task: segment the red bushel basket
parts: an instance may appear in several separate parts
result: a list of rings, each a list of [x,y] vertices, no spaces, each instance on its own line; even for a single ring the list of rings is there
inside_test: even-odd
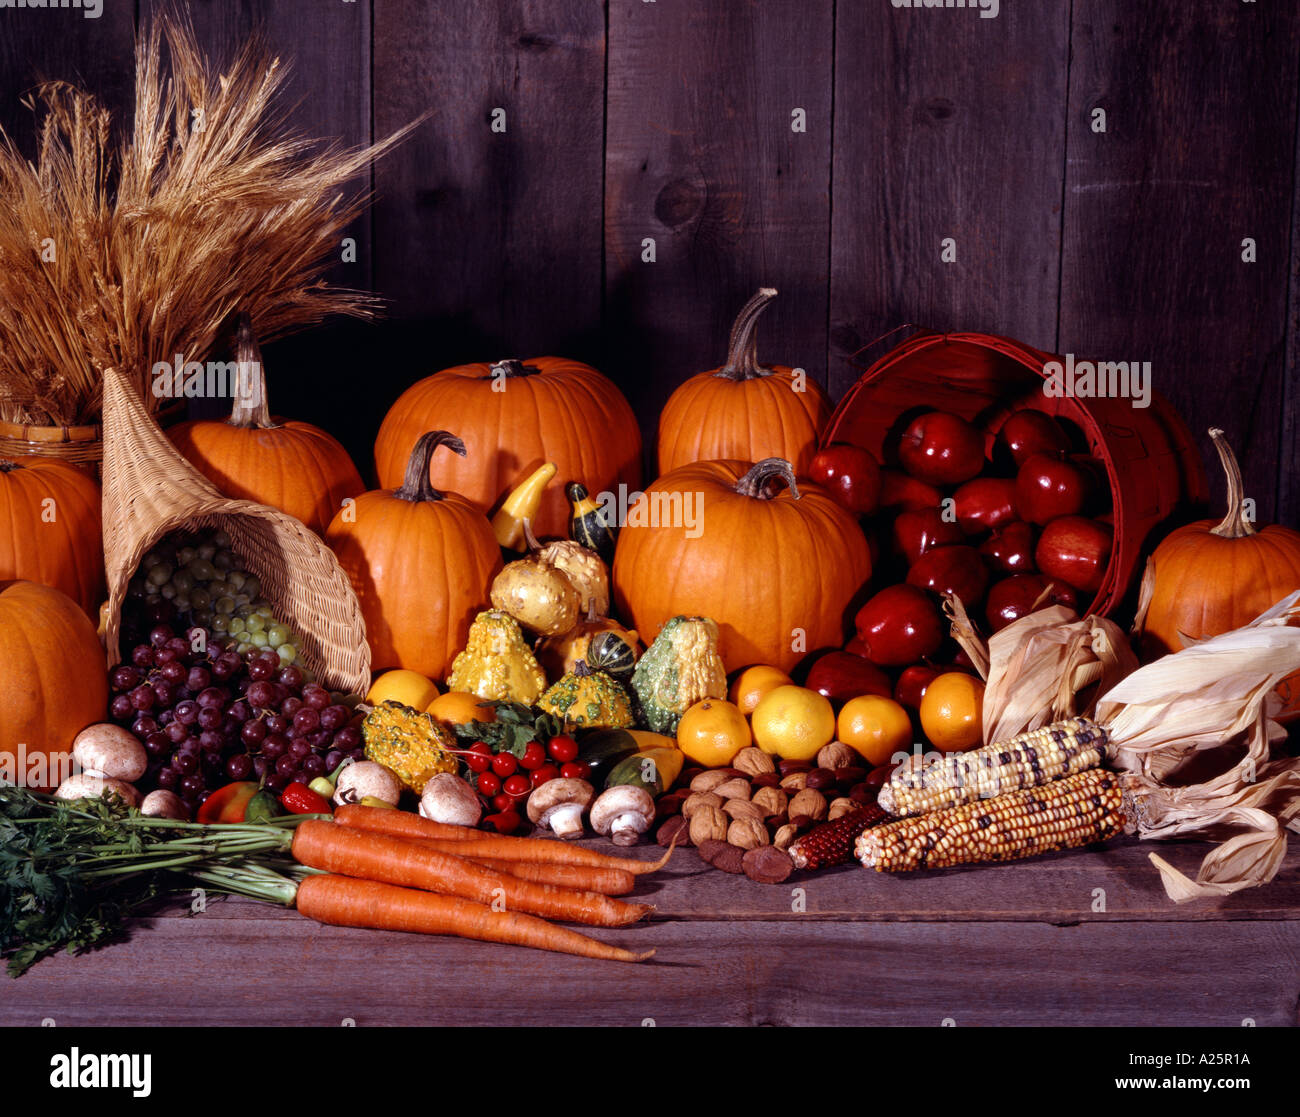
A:
[[[1107,616],[1121,604],[1138,574],[1145,544],[1154,529],[1190,519],[1209,498],[1202,459],[1185,423],[1165,399],[1152,391],[1149,407],[1135,407],[1129,398],[1077,398],[1044,394],[1045,364],[1062,359],[1010,339],[983,333],[938,333],[922,329],[869,366],[840,402],[822,437],[822,445],[846,441],[871,451],[883,464],[897,466],[896,446],[903,429],[918,414],[935,409],[953,412],[986,430],[986,451],[991,449],[997,431],[1013,411],[1029,407],[1067,420],[1082,431],[1090,452],[1104,464],[1113,498],[1114,541],[1110,562],[1089,612]]]

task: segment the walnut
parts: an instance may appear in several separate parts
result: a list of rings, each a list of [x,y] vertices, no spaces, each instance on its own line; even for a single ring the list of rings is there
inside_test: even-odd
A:
[[[733,820],[743,818],[761,822],[765,818],[762,810],[751,801],[736,798],[725,801],[721,809]]]
[[[827,816],[828,821],[832,821],[854,810],[859,809],[860,804],[849,798],[845,797],[841,797],[836,799],[830,804]]]
[[[780,786],[788,791],[798,792],[805,788],[807,780],[807,771],[801,771],[788,774],[780,780]]]
[[[806,817],[815,821],[821,821],[827,817],[828,807],[826,797],[819,791],[811,789],[805,789],[798,792],[789,802],[788,809],[790,818]]]
[[[771,756],[756,746],[748,746],[737,754],[732,763],[734,767],[746,775],[751,776],[776,773],[776,765]]]
[[[702,807],[709,807],[720,808],[724,801],[720,796],[710,792],[695,792],[688,796],[682,804],[681,815],[689,820],[695,812]]]
[[[788,794],[779,788],[766,787],[758,790],[752,800],[752,804],[760,810],[765,818],[778,815],[787,810],[788,802]]]
[[[720,784],[711,789],[713,793],[720,796],[724,799],[731,799],[736,798],[749,800],[752,790],[748,781],[742,777],[736,777]]]
[[[731,822],[727,832],[727,842],[744,850],[749,850],[770,844],[769,836],[765,825],[759,820],[741,818]]]
[[[724,769],[711,769],[699,773],[691,780],[690,789],[696,792],[708,792],[731,777]]]
[[[859,754],[849,746],[839,741],[834,741],[824,746],[817,754],[816,763],[818,767],[832,770],[856,765],[859,761]]]
[[[690,819],[689,834],[692,844],[698,847],[702,842],[710,840],[723,841],[727,840],[729,818],[717,807],[704,805],[694,811]]]
[[[773,840],[773,844],[779,849],[786,850],[792,844],[800,832],[800,827],[787,823],[778,829]]]

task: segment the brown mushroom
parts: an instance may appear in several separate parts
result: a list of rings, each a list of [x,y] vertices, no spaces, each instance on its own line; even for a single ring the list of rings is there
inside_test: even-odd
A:
[[[614,844],[623,846],[635,844],[642,833],[649,829],[655,814],[654,800],[644,788],[633,785],[616,785],[605,790],[591,807],[591,824],[598,834],[609,836]]]
[[[527,813],[531,822],[543,829],[551,829],[559,838],[572,840],[581,837],[583,833],[583,815],[594,796],[594,788],[585,780],[565,778],[554,778],[543,783],[533,790],[527,801]]]

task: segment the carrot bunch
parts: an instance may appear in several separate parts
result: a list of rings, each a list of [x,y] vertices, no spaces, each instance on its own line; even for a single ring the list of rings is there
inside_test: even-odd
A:
[[[654,863],[616,857],[555,840],[488,835],[469,828],[436,823],[405,812],[349,804],[337,810],[334,822],[305,820],[294,830],[291,851],[298,863],[321,872],[300,882],[295,902],[299,912],[322,923],[459,936],[476,940],[509,943],[588,957],[631,962],[646,961],[655,951],[630,952],[549,922],[555,920],[601,927],[623,926],[645,918],[653,906],[613,898],[631,892],[636,876],[663,867],[672,851]]]

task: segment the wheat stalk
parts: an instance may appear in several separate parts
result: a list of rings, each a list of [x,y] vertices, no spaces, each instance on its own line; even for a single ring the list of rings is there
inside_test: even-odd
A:
[[[0,419],[58,425],[96,422],[101,402],[102,374],[109,366],[128,370],[151,407],[158,402],[146,388],[155,362],[206,359],[232,311],[247,310],[261,340],[270,340],[337,314],[370,316],[379,305],[372,295],[326,284],[321,277],[335,259],[345,227],[369,205],[369,192],[353,184],[420,121],[371,146],[357,149],[318,144],[290,128],[282,91],[290,67],[270,54],[260,34],[248,39],[223,73],[201,53],[189,21],[164,16],[136,40],[133,127],[114,156],[110,114],[91,93],[63,82],[45,83],[25,102],[37,119],[36,160],[25,160],[13,138],[0,129]]]

